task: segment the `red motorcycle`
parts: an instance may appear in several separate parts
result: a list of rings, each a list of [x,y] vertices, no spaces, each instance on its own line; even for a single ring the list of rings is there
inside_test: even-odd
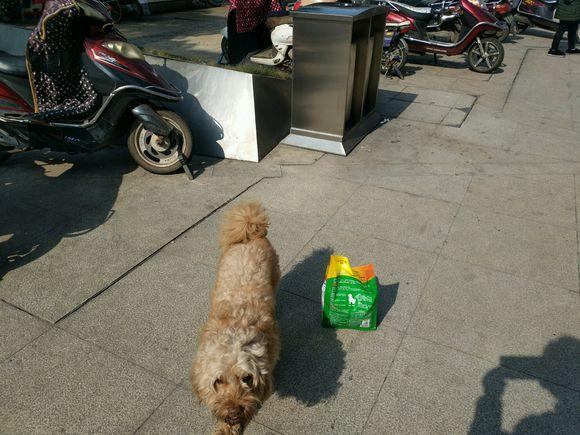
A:
[[[484,7],[486,7],[489,12],[499,20],[503,21],[508,25],[508,29],[499,36],[499,40],[502,42],[506,40],[510,33],[515,34],[517,33],[517,28],[512,9],[513,9],[512,5],[511,0],[488,0],[484,2]]]
[[[391,7],[387,18],[387,22],[403,23],[408,22],[410,26],[401,28],[410,52],[421,54],[430,53],[452,56],[466,53],[467,60],[470,70],[481,73],[492,73],[501,65],[504,57],[503,45],[497,37],[507,30],[507,24],[499,21],[488,12],[482,8],[479,0],[456,0],[446,1],[435,1],[426,7],[417,7],[394,1],[382,1],[378,3]]]
[[[157,73],[137,47],[129,43],[118,33],[106,8],[102,3],[92,0],[57,0],[46,4],[52,9],[46,10],[28,46],[26,57],[14,56],[0,51],[0,157],[10,150],[19,149],[23,150],[48,148],[69,153],[89,152],[117,144],[119,138],[128,137],[129,152],[139,165],[153,173],[171,173],[182,167],[190,175],[186,162],[192,154],[192,135],[185,121],[176,113],[167,109],[168,105],[182,100],[181,92]]]

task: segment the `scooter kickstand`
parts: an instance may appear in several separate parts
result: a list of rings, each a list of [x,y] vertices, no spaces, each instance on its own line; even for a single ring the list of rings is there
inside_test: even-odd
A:
[[[437,53],[433,53],[434,59],[434,64],[437,65],[438,65],[438,60]]]
[[[185,173],[190,181],[194,181],[194,177],[192,172],[188,165],[186,160],[182,152],[181,145],[179,145],[177,151],[179,160]]]

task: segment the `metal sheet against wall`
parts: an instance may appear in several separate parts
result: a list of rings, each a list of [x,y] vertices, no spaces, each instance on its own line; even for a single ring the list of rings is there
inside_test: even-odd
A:
[[[254,86],[252,75],[226,69],[152,57],[148,57],[148,61],[155,65],[160,73],[183,92],[185,96],[184,101],[178,105],[177,109],[186,119],[192,130],[198,153],[212,156],[257,162],[271,150],[289,132],[290,84],[280,80],[264,78],[273,81],[267,86]],[[259,122],[256,118],[256,104],[262,105],[258,113],[271,112],[288,119],[280,119],[278,123]],[[280,92],[272,92],[272,86],[280,88]],[[258,132],[258,127],[267,130]],[[255,96],[256,91],[261,93]]]

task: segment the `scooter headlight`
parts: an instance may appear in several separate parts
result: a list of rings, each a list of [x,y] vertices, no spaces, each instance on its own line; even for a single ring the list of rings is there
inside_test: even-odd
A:
[[[120,55],[128,59],[136,59],[145,60],[144,56],[140,49],[132,44],[122,41],[109,41],[102,44],[103,47]]]

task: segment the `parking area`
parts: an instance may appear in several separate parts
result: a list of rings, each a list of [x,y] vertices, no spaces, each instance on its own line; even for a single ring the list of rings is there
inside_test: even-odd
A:
[[[469,71],[461,57],[435,60],[428,56],[412,56],[404,79],[380,78],[379,109],[390,121],[373,131],[347,158],[278,145],[260,164],[195,156],[191,165],[196,177],[192,183],[182,174],[156,176],[136,167],[125,148],[78,156],[38,152],[16,154],[0,166],[0,432],[209,433],[212,416],[191,396],[187,375],[196,347],[196,335],[206,316],[217,260],[217,231],[220,215],[234,202],[255,197],[263,202],[271,217],[271,239],[280,256],[283,276],[279,291],[278,313],[283,337],[281,360],[276,373],[276,391],[245,433],[267,434],[390,433],[580,433],[580,318],[578,218],[580,161],[580,57],[547,58],[550,34],[533,30],[506,44],[505,64],[497,74],[482,75]],[[320,328],[320,289],[327,261],[333,251],[348,256],[354,264],[373,262],[380,282],[380,326],[375,332],[338,331]],[[186,13],[171,14],[171,24],[153,20],[124,24],[125,34],[143,46],[158,28],[166,51],[178,44],[193,55],[214,59],[220,48],[215,30],[222,25],[223,9],[210,9],[201,26]],[[196,27],[198,33],[188,37],[180,26]]]

